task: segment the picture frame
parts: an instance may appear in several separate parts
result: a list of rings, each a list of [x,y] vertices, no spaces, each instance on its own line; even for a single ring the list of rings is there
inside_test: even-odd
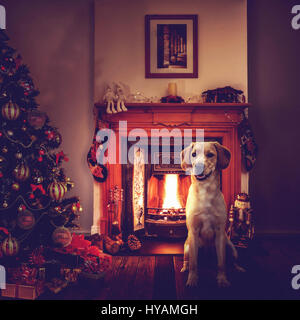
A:
[[[145,15],[145,78],[198,78],[198,15]]]

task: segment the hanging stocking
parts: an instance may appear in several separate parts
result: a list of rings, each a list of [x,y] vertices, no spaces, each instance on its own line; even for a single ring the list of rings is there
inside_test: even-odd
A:
[[[100,164],[97,163],[96,153],[98,148],[101,144],[102,143],[97,142],[96,139],[96,135],[100,127],[96,126],[95,132],[92,145],[87,155],[87,160],[89,168],[96,182],[101,182],[101,183],[106,181],[108,175],[108,171],[106,167],[104,165]]]
[[[238,130],[240,138],[242,154],[246,170],[249,171],[252,169],[256,161],[256,159],[258,147],[255,141],[253,132],[250,124],[244,113],[242,122],[239,125]]]

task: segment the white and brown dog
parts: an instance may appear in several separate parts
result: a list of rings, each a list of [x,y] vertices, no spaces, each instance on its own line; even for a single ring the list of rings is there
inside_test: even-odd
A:
[[[227,214],[226,206],[223,195],[220,189],[220,171],[228,167],[230,162],[231,154],[229,150],[217,142],[193,142],[181,152],[181,165],[183,169],[191,174],[191,185],[189,189],[186,206],[186,222],[188,231],[188,235],[184,247],[184,264],[181,272],[189,270],[187,286],[193,286],[197,285],[198,279],[198,271],[197,264],[199,248],[213,244],[216,248],[218,267],[217,281],[219,286],[229,286],[225,271],[225,258],[226,244],[228,244],[232,250],[234,258],[237,259],[237,251],[225,232],[225,226]],[[236,264],[234,266],[240,271],[245,271]]]

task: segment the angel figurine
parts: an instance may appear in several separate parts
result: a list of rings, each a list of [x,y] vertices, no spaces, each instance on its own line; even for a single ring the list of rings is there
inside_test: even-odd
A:
[[[111,87],[109,86],[108,85],[104,96],[103,99],[107,104],[106,112],[110,114],[113,113],[117,113],[117,112],[114,105],[114,100],[116,97]]]
[[[117,107],[117,112],[127,111],[128,110],[125,105],[124,103],[126,99],[124,92],[121,85],[120,84],[116,84],[116,89]]]

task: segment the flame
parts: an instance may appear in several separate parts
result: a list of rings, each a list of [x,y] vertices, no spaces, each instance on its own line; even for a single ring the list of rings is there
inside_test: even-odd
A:
[[[166,174],[165,177],[165,182],[164,187],[165,195],[162,207],[167,209],[169,208],[173,208],[177,209],[181,208],[181,206],[180,201],[179,201],[177,192],[178,188],[178,175],[176,174]]]

